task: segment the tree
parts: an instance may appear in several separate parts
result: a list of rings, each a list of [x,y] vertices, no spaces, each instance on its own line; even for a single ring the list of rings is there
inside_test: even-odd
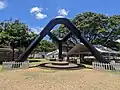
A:
[[[108,21],[108,17],[102,14],[98,14],[90,12],[85,12],[87,13],[79,14],[73,19],[73,22],[78,29],[79,30],[80,30],[82,34],[89,42],[93,44],[94,44],[99,42],[96,42],[96,39],[99,39],[97,41],[105,36],[108,28],[107,29]]]
[[[115,41],[119,38],[120,38],[120,17],[119,15],[111,16],[111,17],[101,14],[94,13],[90,12],[84,12],[86,13],[79,14],[75,16],[76,17],[71,20],[72,22],[86,39],[91,43],[94,44],[100,44],[104,46],[110,47],[110,48],[118,50],[117,49]],[[56,36],[58,36],[57,34],[61,31],[62,31],[61,33],[63,37],[67,34],[68,30],[64,25],[61,25],[58,29],[53,32]],[[75,37],[73,36],[68,40],[72,42],[70,43],[79,43],[79,40]]]
[[[50,52],[54,50],[55,50],[55,45],[51,42],[46,40],[42,40],[38,46],[38,51],[43,52]]]
[[[56,48],[55,44],[54,44],[51,42],[46,40],[42,40],[39,44],[40,45],[37,45],[36,49],[35,47],[31,54],[32,56],[33,57],[34,57],[36,53],[43,52],[50,52],[55,50]]]
[[[13,21],[11,20],[7,20],[9,21],[4,21],[0,23],[0,45],[1,47],[8,46],[9,46],[10,41],[13,40],[17,42],[16,45],[17,47],[24,48],[28,47],[28,46],[32,40],[36,37],[36,36],[37,35],[30,31],[30,30],[27,25],[26,25],[18,20]]]
[[[22,51],[24,51],[31,43],[37,36],[38,35],[33,32],[32,31],[32,30],[28,28],[28,26],[19,20],[11,21],[13,20],[7,20],[9,21],[4,21],[0,23],[0,47],[9,46],[9,45],[12,39],[13,40],[16,42],[16,48],[17,48]],[[55,45],[52,43],[48,41],[44,40],[42,40],[39,44],[34,50],[33,52],[49,52],[54,50],[55,49]]]

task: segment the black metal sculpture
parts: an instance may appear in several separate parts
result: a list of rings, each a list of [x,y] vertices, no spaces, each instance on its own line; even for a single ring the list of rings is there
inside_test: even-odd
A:
[[[91,45],[84,37],[84,35],[83,37],[78,29],[77,31],[77,29],[68,19],[62,18],[58,18],[51,20],[46,26],[40,33],[37,37],[29,46],[26,50],[18,59],[18,61],[24,61],[26,60],[28,56],[37,45],[46,35],[48,35],[57,42],[58,42],[59,48],[59,59],[63,58],[62,57],[62,42],[66,41],[72,34],[76,36],[89,50],[95,57],[99,62],[109,63],[108,62],[108,61],[104,59],[100,53],[94,48],[95,47]],[[55,25],[56,25],[59,24],[63,24],[72,32],[68,33],[68,35],[66,37],[61,40],[58,39],[50,32]]]

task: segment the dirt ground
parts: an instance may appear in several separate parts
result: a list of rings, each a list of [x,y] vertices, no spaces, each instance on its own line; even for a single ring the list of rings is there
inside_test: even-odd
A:
[[[72,70],[49,70],[38,68],[33,68],[29,69],[23,70],[18,70],[6,71],[0,72],[0,90],[120,90],[120,74],[116,74],[109,72],[93,71],[95,70],[90,69]]]

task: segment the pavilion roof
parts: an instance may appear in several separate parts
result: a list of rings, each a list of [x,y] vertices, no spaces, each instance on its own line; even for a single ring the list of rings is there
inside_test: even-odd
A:
[[[67,54],[68,56],[72,55],[83,54],[91,54],[91,53],[88,49],[84,44],[80,43],[81,44],[78,44],[71,49]],[[112,50],[112,49],[105,47],[101,45],[93,45],[100,53],[113,54],[120,54],[120,52]]]

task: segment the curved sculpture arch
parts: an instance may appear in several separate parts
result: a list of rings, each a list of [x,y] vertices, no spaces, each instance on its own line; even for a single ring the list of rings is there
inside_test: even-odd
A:
[[[79,39],[80,39],[80,40],[89,50],[95,57],[99,62],[109,63],[108,62],[108,61],[104,59],[100,53],[93,47],[95,46],[93,46],[82,36],[80,32],[68,19],[64,18],[54,18],[56,19],[52,19],[46,26],[39,34],[33,42],[31,43],[23,54],[19,56],[18,61],[25,61],[29,55],[32,51],[37,45],[46,35],[50,35],[51,33],[50,32],[54,27],[55,26],[58,24],[64,24],[72,33],[74,35]]]

